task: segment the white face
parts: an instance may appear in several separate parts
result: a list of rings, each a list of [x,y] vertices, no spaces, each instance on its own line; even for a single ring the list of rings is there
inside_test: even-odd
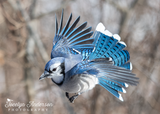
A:
[[[46,77],[48,78],[52,78],[56,76],[61,76],[62,74],[61,73],[63,69],[61,67],[61,63],[56,64],[58,63],[51,65],[50,68],[49,73],[50,75]]]
[[[60,77],[64,75],[64,58],[62,57],[59,57],[51,59],[47,64],[46,64],[44,73],[43,73],[39,79],[41,80],[45,78],[56,78]]]
[[[52,65],[51,64],[49,71],[47,75],[48,75],[47,78],[52,78],[52,80],[56,83],[61,83],[63,81],[64,77],[64,66],[63,68],[64,63],[57,63]]]

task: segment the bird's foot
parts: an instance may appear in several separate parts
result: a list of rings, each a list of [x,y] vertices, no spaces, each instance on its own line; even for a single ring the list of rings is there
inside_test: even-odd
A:
[[[69,101],[72,103],[74,103],[74,100],[78,97],[78,93],[77,95],[75,95],[69,98]]]
[[[69,97],[69,93],[66,92],[66,96],[72,104],[73,102],[74,104],[74,100],[81,94],[79,93],[71,97]]]

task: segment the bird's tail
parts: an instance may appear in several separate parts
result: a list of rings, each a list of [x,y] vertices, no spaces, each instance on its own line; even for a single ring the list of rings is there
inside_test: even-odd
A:
[[[120,86],[121,85],[123,85],[125,87],[127,86],[123,84],[125,83],[118,82],[116,81],[115,80],[109,81],[110,80],[105,78],[107,77],[104,78],[98,78],[99,84],[100,85],[103,87],[116,97],[122,101],[123,101],[123,99],[120,93],[118,92],[121,92],[126,93],[126,92],[125,88],[124,88]],[[121,84],[119,85],[118,84],[117,83]]]
[[[128,87],[128,83],[130,85],[137,85],[138,83],[138,78],[134,76],[136,75],[132,73],[131,70],[120,67],[113,65],[113,61],[111,60],[106,59],[108,58],[99,58],[101,59],[97,59],[91,60],[90,65],[91,66],[95,68],[98,73],[96,75],[98,79],[98,84],[105,88],[107,90],[122,101],[123,101],[123,98],[122,98],[120,93],[119,92],[127,93],[126,92],[126,90],[124,90]]]

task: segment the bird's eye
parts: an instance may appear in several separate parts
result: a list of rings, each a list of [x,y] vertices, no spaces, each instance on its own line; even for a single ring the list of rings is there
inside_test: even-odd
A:
[[[53,68],[52,71],[56,71],[56,68]]]

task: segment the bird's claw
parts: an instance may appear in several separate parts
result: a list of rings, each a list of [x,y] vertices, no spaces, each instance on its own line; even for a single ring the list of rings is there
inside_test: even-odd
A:
[[[69,98],[69,93],[66,92],[66,96],[72,104],[73,102],[74,104],[74,100],[80,95],[78,94],[73,96]]]
[[[72,103],[74,103],[74,100],[79,96],[71,96],[73,97],[69,98],[69,101]]]

